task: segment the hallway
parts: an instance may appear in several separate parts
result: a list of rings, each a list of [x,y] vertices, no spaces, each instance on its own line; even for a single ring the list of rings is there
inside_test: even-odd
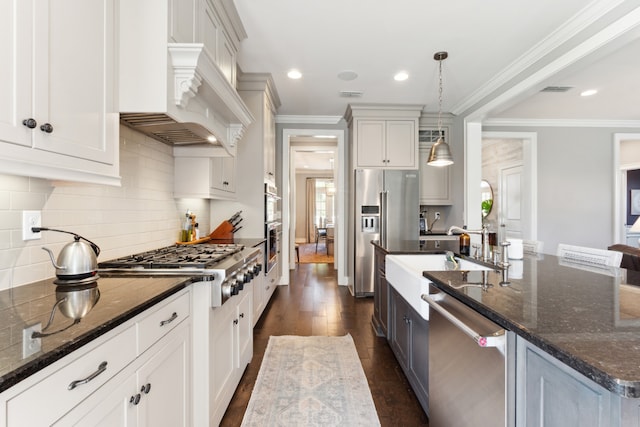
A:
[[[278,287],[269,305],[254,328],[254,355],[241,381],[222,421],[221,426],[239,426],[251,394],[269,337],[273,335],[320,335],[339,336],[349,333],[353,338],[367,378],[380,421],[382,426],[428,426],[427,418],[420,406],[385,339],[376,336],[370,323],[373,306],[373,298],[357,299],[352,297],[347,288],[337,286],[336,272],[331,264],[300,264],[290,275],[290,285]]]

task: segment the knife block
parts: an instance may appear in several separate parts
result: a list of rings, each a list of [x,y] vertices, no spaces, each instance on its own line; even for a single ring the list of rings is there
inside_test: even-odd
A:
[[[233,228],[234,228],[232,224],[228,221],[224,221],[208,236],[212,239],[229,239],[233,240],[234,236],[232,232]]]

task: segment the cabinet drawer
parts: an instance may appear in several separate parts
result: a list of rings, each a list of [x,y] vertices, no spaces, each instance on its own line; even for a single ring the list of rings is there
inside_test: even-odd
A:
[[[149,309],[151,313],[137,323],[138,333],[138,354],[142,353],[163,336],[190,315],[190,294],[187,292],[178,297],[166,302],[160,303],[158,307]]]
[[[136,336],[134,327],[130,327],[92,350],[86,354],[82,355],[36,384],[7,401],[7,426],[33,426],[50,425],[96,390],[133,360],[135,359],[135,346]],[[86,383],[78,382],[86,379]]]

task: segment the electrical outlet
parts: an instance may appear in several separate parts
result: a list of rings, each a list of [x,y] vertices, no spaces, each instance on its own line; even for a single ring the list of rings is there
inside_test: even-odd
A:
[[[32,240],[36,240],[41,239],[41,232],[34,233],[31,229],[33,227],[41,227],[42,223],[41,215],[41,211],[23,211],[22,230],[22,235],[23,241]]]
[[[32,334],[35,332],[41,332],[42,328],[42,323],[39,323],[23,328],[22,340],[23,346],[22,351],[23,359],[41,351],[41,338],[32,338]]]
[[[435,219],[440,219],[440,212],[435,212],[434,220]]]

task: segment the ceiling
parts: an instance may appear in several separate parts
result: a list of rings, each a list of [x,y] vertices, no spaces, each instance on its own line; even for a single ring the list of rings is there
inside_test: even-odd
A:
[[[589,3],[584,0],[492,0],[486,1],[464,0],[439,1],[431,0],[333,0],[311,1],[289,0],[234,0],[248,37],[242,42],[238,62],[242,72],[266,72],[272,74],[282,104],[278,115],[343,116],[348,103],[391,103],[424,105],[425,112],[438,111],[438,63],[432,58],[437,51],[447,51],[450,55],[443,63],[443,111],[463,116],[475,112],[485,117],[499,118],[640,120],[640,83],[636,73],[640,68],[640,44],[639,40],[640,8],[637,0],[597,0]],[[539,93],[540,88],[551,85],[573,87],[566,93]],[[302,73],[302,79],[292,80],[285,75],[294,67]],[[344,71],[354,71],[358,78],[346,81],[337,76]],[[351,98],[340,96],[340,91],[362,91],[363,96]],[[392,80],[397,71],[406,71],[410,78],[400,82]],[[580,91],[593,88],[600,92],[589,98],[579,97]]]

